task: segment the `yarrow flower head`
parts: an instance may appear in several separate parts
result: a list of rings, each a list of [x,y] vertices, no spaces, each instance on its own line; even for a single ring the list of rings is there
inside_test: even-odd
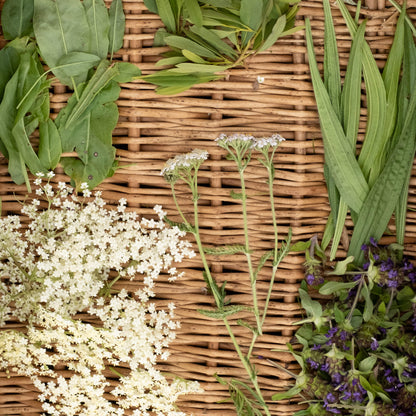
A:
[[[199,169],[202,163],[207,159],[209,155],[207,151],[199,149],[195,149],[189,153],[177,155],[173,158],[169,159],[165,164],[164,168],[162,169],[161,174],[169,183],[176,182],[184,173],[189,174],[192,169]]]
[[[159,310],[149,301],[154,295],[155,282],[162,272],[172,280],[179,276],[173,264],[195,255],[189,242],[183,239],[185,234],[176,227],[168,227],[163,220],[164,213],[160,206],[154,207],[159,220],[138,219],[135,212],[126,212],[126,200],[121,199],[117,209],[107,209],[99,191],[88,201],[72,193],[72,189],[60,182],[55,191],[50,181],[54,175],[41,175],[37,177],[38,195],[46,199],[48,208],[44,210],[38,198],[24,205],[21,212],[29,218],[28,228],[23,227],[18,216],[0,218],[0,325],[4,326],[8,319],[20,320],[25,326],[23,331],[13,329],[0,332],[0,370],[11,369],[19,374],[31,377],[40,392],[39,398],[46,413],[63,416],[99,414],[103,416],[146,413],[152,411],[160,415],[184,415],[175,411],[174,400],[181,394],[200,391],[196,383],[170,383],[155,367],[156,361],[169,358],[168,346],[175,336],[175,330],[178,326],[173,314],[174,307],[169,304],[169,311]],[[119,287],[114,291],[115,282],[137,279],[142,280],[141,289],[133,293]],[[104,375],[109,367],[123,366],[122,375],[115,370],[119,383],[109,383]],[[62,366],[73,375],[63,378],[54,370]],[[81,186],[84,198],[93,196],[86,186]],[[77,317],[80,312],[90,316],[84,321]]]
[[[275,134],[269,137],[256,138],[253,144],[253,149],[258,150],[268,149],[271,147],[277,147],[282,142],[286,140],[279,134]]]

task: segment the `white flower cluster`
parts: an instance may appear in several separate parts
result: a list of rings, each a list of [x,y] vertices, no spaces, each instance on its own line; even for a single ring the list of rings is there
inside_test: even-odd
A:
[[[24,331],[6,330],[0,331],[0,368],[30,376],[41,393],[39,397],[46,412],[52,415],[145,415],[154,412],[159,415],[179,416],[183,414],[175,410],[174,402],[179,395],[199,390],[198,384],[184,381],[169,383],[155,367],[156,362],[169,356],[167,348],[174,337],[178,323],[173,320],[173,305],[169,305],[169,311],[157,310],[149,298],[154,295],[154,281],[162,271],[168,272],[174,280],[177,275],[173,263],[194,255],[190,243],[182,239],[184,233],[175,227],[166,227],[162,219],[165,214],[159,206],[155,208],[160,220],[138,220],[135,214],[125,212],[126,201],[120,201],[117,210],[106,209],[99,193],[91,201],[84,203],[61,182],[55,194],[49,182],[43,185],[40,176],[36,182],[40,187],[37,193],[47,198],[48,208],[40,211],[40,202],[35,200],[21,209],[30,219],[28,230],[24,230],[17,216],[9,216],[0,220],[0,325],[13,318],[28,323]],[[133,294],[122,289],[116,296],[99,296],[111,281],[120,277],[133,279],[139,275],[143,276],[144,287]],[[106,375],[111,367],[120,367],[122,375],[114,369],[116,376],[109,381]],[[55,370],[65,364],[65,377]],[[84,187],[84,196],[91,193]]]
[[[204,150],[199,149],[195,149],[189,153],[177,155],[175,157],[168,160],[165,165],[160,174],[164,176],[168,175],[173,174],[179,169],[189,168],[193,168],[197,165],[199,165],[208,158],[208,152]]]
[[[251,149],[255,150],[259,150],[263,149],[267,147],[277,147],[281,142],[285,140],[283,137],[278,134],[275,134],[269,137],[256,138],[251,135],[241,134],[239,133],[228,136],[224,133],[217,136],[216,140],[219,146],[224,147],[229,145],[244,144],[248,145]]]

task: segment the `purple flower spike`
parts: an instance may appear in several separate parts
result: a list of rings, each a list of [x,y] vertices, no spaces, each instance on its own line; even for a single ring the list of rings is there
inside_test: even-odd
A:
[[[372,341],[370,347],[372,351],[374,351],[378,349],[379,345],[378,341],[373,337],[372,336]]]

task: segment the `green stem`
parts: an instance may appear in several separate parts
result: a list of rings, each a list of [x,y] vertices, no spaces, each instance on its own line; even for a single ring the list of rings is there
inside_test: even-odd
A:
[[[245,253],[249,270],[249,274],[251,286],[253,301],[253,305],[257,328],[259,335],[262,335],[262,329],[261,325],[259,309],[258,304],[256,282],[256,277],[254,273],[253,268],[250,250],[249,240],[248,223],[247,202],[247,198],[245,182],[244,175],[244,169],[239,168],[241,186],[241,190],[242,208],[244,229],[245,247]]]
[[[363,281],[364,277],[362,277],[359,282],[356,295],[354,299],[354,301],[352,305],[349,313],[346,319],[347,319],[348,322],[351,321],[354,310],[357,304],[358,300],[360,296],[361,289],[363,285]]]

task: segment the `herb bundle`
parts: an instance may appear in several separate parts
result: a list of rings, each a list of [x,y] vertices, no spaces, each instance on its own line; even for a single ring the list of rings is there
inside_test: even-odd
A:
[[[73,189],[60,181],[55,190],[50,183],[53,173],[49,172],[45,181],[41,173],[35,181],[37,195],[46,201],[47,208],[43,209],[39,198],[23,204],[22,213],[29,218],[28,228],[24,227],[19,216],[11,215],[0,219],[0,369],[30,377],[39,392],[38,398],[47,414],[56,416],[95,415],[111,416],[155,414],[170,416],[186,416],[175,407],[175,400],[182,394],[201,392],[197,383],[165,376],[156,368],[156,361],[169,358],[169,347],[178,325],[174,318],[174,305],[170,304],[168,310],[159,310],[151,300],[155,295],[155,284],[161,273],[167,273],[173,282],[179,275],[173,263],[195,255],[189,242],[183,239],[184,233],[176,227],[167,227],[163,220],[165,214],[159,205],[154,208],[159,220],[138,219],[136,212],[126,212],[126,200],[120,200],[117,209],[107,209],[99,191],[92,196],[86,184],[82,184],[83,197],[73,194]],[[134,293],[123,288],[116,290],[114,284],[120,279],[142,279],[142,285]],[[11,321],[20,324],[9,329],[7,323]]]
[[[103,0],[6,0],[3,7],[1,21],[5,38],[11,41],[0,51],[0,66],[5,69],[0,76],[0,150],[9,161],[8,169],[13,181],[18,184],[25,183],[30,190],[27,169],[33,174],[53,169],[60,163],[77,188],[86,181],[91,189],[107,177],[112,175],[117,167],[115,159],[115,149],[112,145],[112,132],[118,120],[118,109],[116,103],[120,90],[119,83],[129,82],[142,73],[133,64],[112,61],[113,54],[122,47],[125,19],[121,0],[113,0],[108,10]],[[51,74],[74,91],[67,104],[59,113],[54,121],[50,116],[49,89],[53,81]],[[36,130],[39,137],[39,145],[36,150],[29,138]],[[50,68],[46,72],[43,67],[43,62]],[[75,151],[77,156],[67,155]]]
[[[314,239],[309,248],[306,264],[307,276],[299,291],[302,306],[308,317],[297,324],[303,324],[296,333],[296,339],[301,345],[301,351],[290,348],[301,368],[300,374],[296,375],[296,384],[288,392],[274,395],[275,399],[280,400],[300,395],[310,407],[294,414],[298,416],[360,415],[365,416],[414,416],[416,410],[416,268],[403,256],[401,248],[395,245],[386,247],[380,246],[373,240],[362,248],[365,262],[362,268],[353,267],[351,257],[339,263],[334,271],[329,265],[323,251]],[[317,288],[326,300],[324,306],[309,295]],[[341,281],[334,281],[337,276]]]
[[[361,416],[413,416],[416,408],[416,326],[416,269],[403,254],[408,187],[416,146],[416,47],[412,33],[414,27],[406,15],[406,1],[402,8],[395,4],[400,11],[393,42],[384,69],[380,71],[365,38],[365,21],[358,25],[359,3],[355,20],[342,1],[337,2],[352,37],[352,47],[343,85],[341,81],[336,40],[329,0],[324,0],[325,26],[324,81],[320,76],[315,58],[310,23],[306,21],[306,36],[310,69],[320,119],[325,151],[325,173],[332,212],[320,247],[317,237],[306,243],[300,243],[297,248],[306,250],[306,277],[299,290],[301,304],[307,316],[296,324],[300,326],[293,341],[299,343],[298,347],[287,344],[302,370],[296,376],[296,383],[289,391],[273,396],[277,401],[299,395],[309,407],[298,412],[296,416],[356,415]],[[346,258],[333,265],[346,215],[349,210],[353,223],[353,231]],[[364,83],[367,102],[367,122],[364,140],[358,154],[356,147],[361,106],[362,79]],[[393,213],[395,213],[397,243],[385,247],[376,243],[386,231]],[[325,251],[332,237],[332,244],[329,260]],[[322,297],[316,301],[317,290]]]
[[[279,38],[301,29],[301,27],[294,27],[295,18],[297,13],[299,0],[151,0],[143,0],[149,10],[159,15],[165,26],[157,31],[154,42],[156,46],[169,46],[170,50],[166,53],[164,58],[157,62],[157,66],[173,65],[173,68],[162,70],[142,78],[158,86],[156,91],[161,94],[175,94],[188,89],[194,84],[206,82],[224,77],[220,73],[230,68],[243,64],[249,56],[270,48]]]
[[[253,350],[259,337],[263,334],[263,327],[267,314],[276,274],[280,263],[289,250],[291,235],[283,242],[279,237],[274,202],[273,182],[275,177],[274,155],[280,142],[284,139],[279,135],[259,139],[242,134],[228,135],[222,134],[216,139],[218,145],[227,152],[227,158],[235,162],[239,176],[240,184],[239,192],[231,191],[230,197],[241,202],[241,206],[244,229],[244,244],[208,247],[203,244],[200,232],[198,202],[198,171],[209,154],[205,151],[197,149],[187,154],[179,155],[167,161],[162,173],[166,181],[170,184],[174,200],[183,223],[174,223],[166,218],[168,222],[193,235],[196,242],[204,270],[203,275],[208,288],[212,294],[215,302],[215,310],[199,310],[203,314],[214,319],[222,320],[225,327],[246,373],[246,379],[228,379],[217,376],[217,380],[229,389],[230,398],[233,402],[239,415],[270,416],[269,408],[260,388],[253,356]],[[249,225],[247,202],[248,198],[244,174],[254,152],[259,154],[259,160],[266,170],[273,230],[273,248],[265,252],[256,263],[250,248]],[[244,254],[248,269],[248,279],[251,290],[252,307],[232,303],[226,291],[226,281],[220,286],[210,268],[207,255],[218,256]],[[191,191],[193,206],[193,224],[184,214],[177,200],[175,186],[178,181],[184,181]],[[230,318],[242,311],[252,311],[250,321],[238,319],[237,324],[247,329],[251,335],[251,342],[249,346],[241,346],[233,331]],[[271,264],[269,288],[264,301],[264,307],[260,309],[257,288],[258,274],[266,264]]]
[[[331,217],[322,244],[325,249],[333,235],[331,258],[335,257],[348,209],[355,226],[347,253],[354,256],[356,264],[363,263],[363,254],[359,248],[371,238],[379,240],[386,230],[393,213],[395,217],[398,243],[403,244],[408,185],[415,152],[416,140],[416,70],[415,66],[416,48],[411,29],[406,22],[406,6],[404,6],[397,23],[395,35],[385,67],[381,74],[365,38],[365,21],[358,25],[342,1],[337,2],[352,37],[352,47],[343,85],[341,83],[336,41],[330,8],[329,0],[324,0],[325,22],[325,38],[324,81],[320,76],[314,54],[310,23],[306,21],[306,35],[311,74],[320,119],[325,151],[325,172],[331,208]],[[363,77],[367,101],[367,120],[365,137],[357,159],[356,147],[361,105],[361,83]]]

